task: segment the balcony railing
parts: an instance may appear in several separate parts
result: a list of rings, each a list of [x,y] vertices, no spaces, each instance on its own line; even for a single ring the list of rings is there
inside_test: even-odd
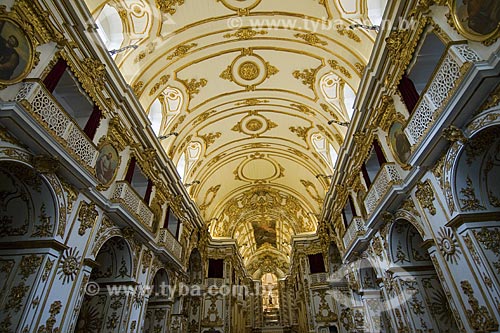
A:
[[[115,187],[113,192],[110,198],[112,202],[114,202],[122,204],[126,210],[127,210],[138,219],[140,223],[146,227],[151,230],[153,225],[154,215],[150,208],[146,204],[131,186],[127,181],[119,181],[115,183]]]
[[[87,137],[70,116],[56,100],[52,94],[46,90],[42,83],[35,81],[28,81],[23,83],[21,88],[16,97],[15,100],[22,103],[35,119],[54,136],[57,141],[76,159],[89,169],[93,169],[98,155],[98,151],[92,141]]]
[[[310,275],[311,281],[311,286],[314,285],[327,283],[328,281],[328,277],[329,277],[328,273],[316,273]]]
[[[165,248],[175,257],[180,260],[182,255],[182,247],[180,244],[170,232],[167,228],[162,228],[159,233],[157,241],[159,245],[164,247]]]
[[[387,163],[382,166],[374,180],[365,198],[364,203],[367,213],[370,214],[375,210],[380,201],[386,194],[393,185],[402,184],[402,171],[400,166],[394,163]]]
[[[409,120],[405,129],[406,134],[412,146],[418,145],[436,119],[442,110],[448,98],[456,88],[465,74],[466,65],[470,63],[480,61],[480,57],[471,49],[465,44],[460,44],[449,47],[433,77],[429,80],[432,82],[424,92],[411,117]]]
[[[206,281],[208,287],[213,286],[220,287],[224,285],[224,279],[222,278],[207,278]]]
[[[365,224],[364,220],[360,217],[353,217],[343,237],[343,242],[346,249],[348,249],[351,245],[354,240],[365,235],[367,230]]]

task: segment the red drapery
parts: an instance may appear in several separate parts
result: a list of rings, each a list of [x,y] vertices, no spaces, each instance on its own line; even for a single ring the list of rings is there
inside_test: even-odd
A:
[[[148,182],[146,190],[144,197],[144,202],[147,204],[149,204],[150,199],[152,191],[153,185],[153,181],[152,183],[151,179],[148,179]]]
[[[420,97],[412,81],[408,76],[404,75],[403,76],[398,86],[398,88],[400,92],[403,99],[403,101],[407,107],[410,114],[412,113]]]
[[[65,71],[67,67],[67,64],[65,60],[61,58],[59,58],[57,62],[49,73],[43,81],[44,84],[47,90],[52,93],[56,87]]]
[[[92,140],[94,137],[101,120],[102,113],[100,109],[97,105],[94,104],[93,110],[83,130],[86,135]]]
[[[136,159],[135,157],[131,157],[127,172],[124,180],[130,183],[131,185],[136,163]]]

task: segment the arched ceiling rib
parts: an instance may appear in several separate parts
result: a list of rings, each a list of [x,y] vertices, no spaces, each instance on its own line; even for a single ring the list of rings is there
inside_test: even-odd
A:
[[[320,79],[332,72],[355,92],[373,46],[375,32],[349,29],[349,23],[369,23],[366,0],[293,1],[263,0],[238,1],[234,0],[205,1],[183,0],[87,0],[88,6],[95,18],[107,3],[119,12],[124,30],[124,45],[134,44],[139,47],[117,54],[115,60],[123,75],[134,90],[146,112],[167,86],[179,89],[185,98],[181,110],[169,124],[160,128],[160,133],[179,132],[178,136],[162,140],[162,146],[175,163],[183,158],[191,142],[196,142],[202,150],[196,160],[188,160],[184,182],[201,181],[188,189],[210,226],[211,236],[236,238],[251,274],[263,270],[257,262],[264,260],[277,263],[273,271],[280,276],[285,273],[292,235],[315,231],[324,196],[330,185],[328,179],[316,175],[332,173],[332,163],[323,158],[311,140],[311,135],[320,134],[333,149],[338,150],[344,139],[346,128],[335,124],[329,125],[328,120],[349,121],[348,111],[343,103],[343,94],[334,102],[326,100],[320,89]]]

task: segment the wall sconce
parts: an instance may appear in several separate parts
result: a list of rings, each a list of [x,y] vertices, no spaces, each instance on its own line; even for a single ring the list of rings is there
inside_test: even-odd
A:
[[[191,186],[196,184],[200,184],[200,181],[198,180],[194,180],[193,182],[184,184],[185,188],[187,188]]]
[[[352,30],[356,28],[358,28],[375,31],[378,32],[380,31],[380,26],[376,25],[371,25],[357,24],[348,25],[350,26],[348,27]]]
[[[165,139],[173,135],[173,136],[177,136],[180,134],[176,132],[172,132],[167,134],[159,136],[158,135],[158,139],[161,140]]]
[[[333,175],[327,175],[321,174],[317,174],[316,177],[317,178],[323,177],[324,178],[332,179],[333,177]]]
[[[128,49],[137,49],[138,47],[138,45],[129,45],[122,47],[122,48],[110,50],[108,51],[110,55],[114,55],[118,53],[122,52]]]
[[[334,123],[341,126],[345,126],[346,127],[350,125],[350,122],[344,122],[336,120],[329,120],[328,123],[330,125]]]

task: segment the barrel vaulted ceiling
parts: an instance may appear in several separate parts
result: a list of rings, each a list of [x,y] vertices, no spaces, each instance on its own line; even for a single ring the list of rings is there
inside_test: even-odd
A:
[[[164,149],[178,167],[183,183],[195,183],[188,188],[193,200],[197,203],[213,237],[227,237],[236,239],[247,266],[256,274],[262,271],[263,257],[274,266],[273,271],[281,275],[287,268],[293,235],[314,232],[330,179],[318,175],[332,175],[336,156],[348,128],[328,121],[348,122],[352,113],[352,100],[373,47],[375,31],[348,28],[353,24],[373,24],[373,17],[380,16],[380,0],[332,0],[117,0],[111,1],[87,0],[87,6],[98,23],[100,32],[108,49],[123,49],[113,56],[117,65],[137,96],[158,135],[178,132],[160,141]]]

